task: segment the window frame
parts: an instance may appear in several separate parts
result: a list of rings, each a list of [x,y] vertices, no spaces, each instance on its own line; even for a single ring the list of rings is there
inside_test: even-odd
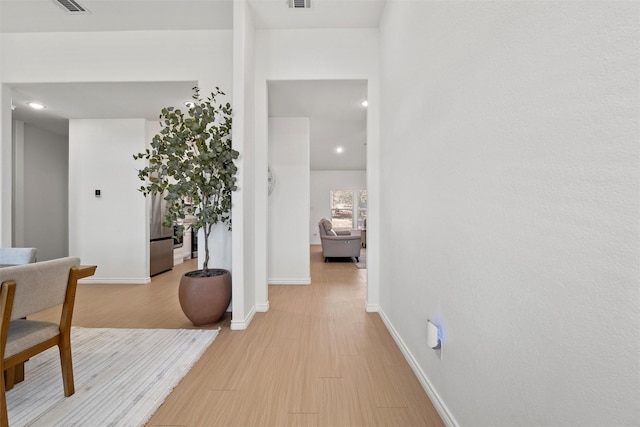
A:
[[[365,200],[364,207],[361,201],[361,195],[363,191],[366,197],[367,189],[356,188],[358,189],[334,189],[330,190],[329,199],[330,197],[330,218],[334,228],[339,229],[360,230],[364,228],[364,221],[367,215],[367,205]],[[338,206],[333,204],[335,199],[334,194],[338,192],[350,193],[351,199],[351,203],[350,207]],[[339,211],[350,211],[349,219],[350,225],[346,226],[342,223],[347,220],[342,216],[334,215],[335,211]]]

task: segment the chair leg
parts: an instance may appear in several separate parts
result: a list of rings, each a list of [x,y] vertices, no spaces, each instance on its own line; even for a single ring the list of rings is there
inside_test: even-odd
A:
[[[10,367],[12,368],[7,368],[4,372],[3,378],[4,380],[5,386],[5,390],[10,390],[14,387],[15,381],[15,367]]]
[[[0,376],[1,385],[0,388],[0,427],[9,427],[6,397],[4,375]]]
[[[61,337],[61,341],[58,345],[59,349],[63,380],[64,392],[66,397],[73,395],[75,391],[74,387],[74,383],[72,362],[70,341],[69,337]]]
[[[325,263],[329,262],[328,261],[328,257],[325,257],[324,260]]]
[[[14,368],[14,379],[15,383],[19,383],[23,381],[24,381],[24,362],[17,364]]]

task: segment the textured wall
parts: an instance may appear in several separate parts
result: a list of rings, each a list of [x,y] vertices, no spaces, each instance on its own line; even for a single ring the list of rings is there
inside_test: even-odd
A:
[[[148,235],[146,200],[138,190],[140,183],[136,172],[139,162],[133,159],[133,154],[144,150],[147,146],[146,123],[145,119],[76,119],[69,122],[69,255],[80,256],[84,264],[98,265],[96,275],[86,281],[100,283],[149,283]],[[101,190],[101,197],[94,196],[96,188]]]
[[[37,247],[37,261],[43,261],[68,256],[68,142],[67,138],[44,131],[27,124],[24,124],[24,169],[16,170],[16,174],[23,174],[22,179],[24,186],[20,191],[24,203],[22,207],[23,227],[22,234],[24,238],[22,242],[15,241],[15,246]]]
[[[276,185],[268,200],[268,282],[276,284],[310,284],[309,236],[307,228],[310,207],[310,118],[294,118],[274,117],[269,119],[269,162],[276,174]]]
[[[381,209],[381,309],[438,395],[452,422],[464,426],[607,426],[636,425],[640,419],[639,314],[639,205],[638,130],[639,10],[637,2],[398,2],[388,3],[381,28]],[[426,346],[426,321],[429,317],[443,326],[443,360]]]

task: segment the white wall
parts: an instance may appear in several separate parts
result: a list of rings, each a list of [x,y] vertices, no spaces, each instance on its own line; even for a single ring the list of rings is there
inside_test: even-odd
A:
[[[37,260],[42,261],[68,256],[68,138],[45,131],[28,124],[16,122],[14,126],[14,134],[17,138],[15,146],[17,155],[15,164],[14,247],[37,247]]]
[[[380,310],[426,385],[430,384],[446,420],[464,426],[635,426],[640,419],[639,208],[639,52],[639,6],[638,2],[388,2],[381,28],[381,200]],[[426,344],[426,319],[433,319],[443,330],[442,361]]]
[[[11,89],[4,84],[0,84],[0,246],[7,247],[12,247],[12,230],[13,226],[12,199],[13,173],[12,160],[13,152],[12,148],[11,97]],[[0,50],[0,67],[4,67],[4,61],[1,54],[3,50]],[[0,38],[0,47],[3,47],[1,36]],[[2,73],[0,69],[0,78],[2,77]]]
[[[188,81],[197,80],[203,94],[207,94],[217,86],[230,96],[232,87],[232,30],[198,30],[194,31],[136,31],[102,32],[68,33],[0,33],[3,48],[0,54],[2,69],[2,82],[7,83],[50,82]]]
[[[9,168],[11,172],[11,200],[12,218],[11,243],[6,246],[24,247],[24,208],[24,201],[25,197],[24,192],[24,155],[25,123],[17,120],[12,120],[11,125],[11,145],[12,161]],[[68,236],[65,241],[65,244],[68,248]]]
[[[148,246],[149,239],[148,216],[145,197],[138,190],[140,183],[137,173],[139,162],[133,160],[132,155],[145,150],[147,143],[146,121],[142,119],[87,120],[70,120],[69,127],[69,253],[73,256],[80,256],[84,264],[98,265],[97,273],[88,281],[99,283],[146,283],[150,282]],[[95,197],[95,189],[101,190],[101,197]]]
[[[255,96],[253,102],[255,109],[255,169],[256,183],[260,182],[262,186],[257,185],[255,202],[256,258],[255,262],[256,306],[263,309],[268,307],[267,266],[267,194],[266,187],[267,165],[268,124],[267,81],[272,80],[342,80],[346,79],[367,80],[369,104],[367,111],[367,168],[369,204],[368,229],[377,227],[378,204],[376,176],[378,172],[378,79],[378,31],[374,29],[302,29],[298,30],[256,30],[255,35]],[[367,271],[367,309],[373,311],[377,309],[377,262],[378,254],[377,233],[372,232],[372,239],[368,239],[368,258],[370,267]],[[308,236],[308,223],[305,215],[305,229]]]
[[[355,171],[311,171],[311,199],[309,223],[310,243],[318,245],[321,244],[319,235],[318,222],[323,218],[331,219],[331,205],[330,194],[331,190],[351,190],[366,189],[366,171],[353,170]]]
[[[251,321],[256,311],[255,284],[255,204],[256,184],[254,170],[254,33],[252,18],[246,0],[234,0],[233,59],[234,80],[233,97],[234,120],[233,131],[233,146],[241,153],[236,162],[238,169],[237,180],[238,190],[232,195],[233,245],[233,310],[231,329],[246,329]]]
[[[309,236],[307,226],[310,208],[310,120],[306,118],[269,118],[269,161],[277,177],[276,187],[269,197],[268,226],[268,283],[273,284],[310,284]]]

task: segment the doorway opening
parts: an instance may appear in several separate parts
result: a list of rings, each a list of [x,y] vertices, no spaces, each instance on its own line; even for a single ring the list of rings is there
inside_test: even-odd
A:
[[[270,189],[268,204],[268,240],[270,244],[267,263],[269,284],[283,283],[300,284],[294,281],[305,275],[310,278],[309,267],[306,272],[296,272],[291,278],[284,277],[278,267],[284,252],[279,250],[277,241],[284,245],[297,244],[301,249],[306,246],[305,255],[310,258],[322,245],[318,221],[324,218],[332,222],[338,231],[350,233],[361,238],[359,256],[341,261],[351,262],[366,272],[367,160],[367,80],[279,80],[267,82],[269,131],[268,152],[270,179],[274,184]],[[296,206],[296,218],[304,217],[304,227],[298,222],[288,230],[287,236],[281,236],[283,229],[276,229],[273,224],[289,213],[284,206]],[[298,194],[287,188],[286,182],[305,180]],[[306,171],[298,170],[298,175],[292,174],[292,162],[301,162],[307,165]],[[295,119],[307,120],[308,132],[300,131],[300,125],[304,129],[304,123],[297,123]],[[297,144],[308,144],[307,159],[304,150],[299,152]],[[282,141],[290,138],[294,133],[297,140]],[[284,130],[273,132],[274,127],[282,129],[284,125]],[[301,204],[301,198],[305,198],[305,204]]]

